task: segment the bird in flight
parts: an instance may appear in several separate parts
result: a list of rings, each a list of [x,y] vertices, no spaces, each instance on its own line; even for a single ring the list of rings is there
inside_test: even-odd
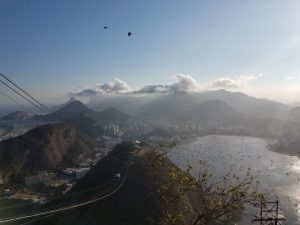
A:
[[[128,32],[128,36],[131,36],[133,34],[130,32]]]
[[[106,26],[104,26],[104,29],[108,29],[108,27]]]

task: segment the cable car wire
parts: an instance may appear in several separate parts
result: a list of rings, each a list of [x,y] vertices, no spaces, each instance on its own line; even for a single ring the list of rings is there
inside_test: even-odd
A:
[[[45,113],[47,113],[47,111],[46,111],[33,102],[29,99],[23,95],[18,91],[14,89],[14,88],[4,82],[5,81],[0,80],[1,83],[17,94],[23,98],[27,101],[32,104],[41,111]]]
[[[22,104],[20,103],[12,97],[0,90],[0,94],[4,96],[21,107],[25,109],[27,110],[25,111],[29,111],[31,114],[35,114],[36,113],[26,107]]]
[[[50,113],[51,113],[51,110],[47,107],[41,103],[35,98],[27,92],[14,82],[10,80],[7,76],[2,73],[0,73],[0,77],[1,76],[6,80],[17,88],[26,95],[30,98],[36,103]]]
[[[0,220],[0,223],[5,223],[15,221],[22,220],[26,219],[40,216],[69,210],[77,208],[97,202],[109,197],[121,189],[121,188],[124,184],[126,179],[127,179],[128,169],[130,164],[128,163],[125,174],[120,184],[111,192],[103,196],[94,199],[79,203],[68,206],[63,207],[56,209],[46,211],[33,214],[25,215],[18,217],[8,219]]]

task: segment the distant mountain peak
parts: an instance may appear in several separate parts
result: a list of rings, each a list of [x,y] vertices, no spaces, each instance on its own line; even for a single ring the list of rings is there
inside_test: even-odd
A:
[[[68,110],[70,109],[75,110],[89,109],[83,104],[83,103],[77,100],[70,102],[62,107],[55,112],[62,111],[69,109]]]
[[[76,119],[80,119],[80,118],[76,116],[83,115],[92,119],[99,122],[122,122],[127,120],[129,116],[129,115],[126,114],[121,112],[117,109],[113,107],[109,107],[102,111],[103,112],[98,112],[91,109],[86,106],[85,104],[78,100],[73,100],[75,101],[70,102],[57,110],[53,114],[61,120],[66,120],[71,118]]]
[[[113,107],[109,107],[105,109],[102,111],[102,113],[107,112],[107,113],[112,112],[123,113],[121,112],[117,109]]]
[[[74,100],[68,102],[70,103],[65,106],[75,105],[82,106],[86,107],[85,104],[78,100],[74,99]]]
[[[28,113],[23,111],[16,111],[14,112],[9,114],[1,118],[0,119],[1,120],[13,121],[16,120],[22,120],[26,119],[32,115]]]
[[[80,101],[78,100],[74,100],[65,105],[56,111],[55,110],[55,114],[59,114],[59,115],[64,117],[68,117],[84,113],[90,114],[90,113],[94,114],[95,112],[87,107],[87,106]]]
[[[127,120],[129,117],[129,115],[124,113],[113,107],[109,107],[99,113],[99,119],[104,122],[122,122],[127,121]]]
[[[77,101],[77,99],[73,97],[72,96],[69,100],[69,102]]]

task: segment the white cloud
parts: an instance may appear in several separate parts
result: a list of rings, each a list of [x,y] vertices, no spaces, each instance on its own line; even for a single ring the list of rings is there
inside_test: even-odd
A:
[[[199,84],[192,76],[183,74],[177,74],[170,77],[176,79],[176,81],[172,83],[168,84],[159,84],[147,85],[137,90],[133,90],[126,82],[116,78],[113,81],[103,84],[93,86],[95,87],[82,89],[78,91],[74,91],[70,94],[73,96],[84,96],[103,95],[126,94],[165,94],[184,93],[199,92],[201,89]]]
[[[136,91],[133,93],[142,94],[165,93],[173,94],[176,93],[187,93],[198,92],[202,89],[201,88],[200,84],[193,78],[189,75],[181,74],[177,74],[173,76],[171,76],[171,78],[175,78],[176,80],[174,83],[162,85],[158,84],[151,85],[147,85]]]
[[[263,76],[262,74],[254,75],[242,75],[230,77],[231,76],[221,77],[206,85],[200,85],[192,76],[185,74],[177,74],[170,77],[176,81],[166,84],[155,84],[147,85],[137,90],[133,90],[126,82],[116,78],[112,81],[102,84],[96,85],[93,87],[80,89],[79,91],[75,91],[71,92],[70,96],[81,97],[85,97],[99,95],[111,95],[134,94],[136,95],[141,94],[164,94],[187,93],[194,93],[202,91],[206,89],[218,89],[222,88],[227,89],[236,89],[241,88],[247,86],[250,82],[255,80],[258,78]]]
[[[136,91],[134,91],[134,94],[146,94],[163,93],[167,93],[168,91],[165,86],[166,85],[157,85],[153,84],[155,85],[147,85],[143,87]]]
[[[90,88],[88,88],[77,91],[72,92],[71,95],[76,96],[85,96],[100,95],[119,94],[124,94],[132,91],[131,87],[125,82],[119,79],[115,78],[114,80],[104,84],[95,85],[94,87]]]
[[[130,92],[132,90],[130,86],[124,81],[121,80],[117,78],[116,77],[113,81],[100,85],[95,86],[104,93],[109,94],[120,94]]]
[[[172,76],[178,81],[170,85],[168,85],[171,90],[175,93],[180,92],[188,92],[186,93],[193,92],[199,92],[201,89],[199,83],[189,75],[180,74],[176,74],[178,75]]]
[[[232,89],[236,89],[244,87],[246,87],[250,82],[255,80],[263,76],[263,74],[259,74],[257,75],[240,75],[232,77],[221,77],[215,80],[210,84],[207,86],[210,88],[217,88]]]

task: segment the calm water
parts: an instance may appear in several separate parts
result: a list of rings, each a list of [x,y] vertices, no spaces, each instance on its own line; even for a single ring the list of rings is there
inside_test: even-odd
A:
[[[248,137],[224,136],[219,136],[213,135],[199,138],[195,141],[179,145],[170,152],[170,159],[182,168],[186,168],[189,163],[193,166],[195,172],[199,166],[199,160],[204,160],[208,162],[216,175],[221,176],[229,172],[233,173],[242,178],[250,167],[251,172],[261,183],[260,187],[271,196],[272,200],[279,200],[286,220],[285,224],[289,224],[293,225],[300,224],[300,161],[298,157],[273,152],[267,149],[267,141],[263,139]],[[251,218],[243,218],[248,223],[242,222],[242,224],[251,224]]]

